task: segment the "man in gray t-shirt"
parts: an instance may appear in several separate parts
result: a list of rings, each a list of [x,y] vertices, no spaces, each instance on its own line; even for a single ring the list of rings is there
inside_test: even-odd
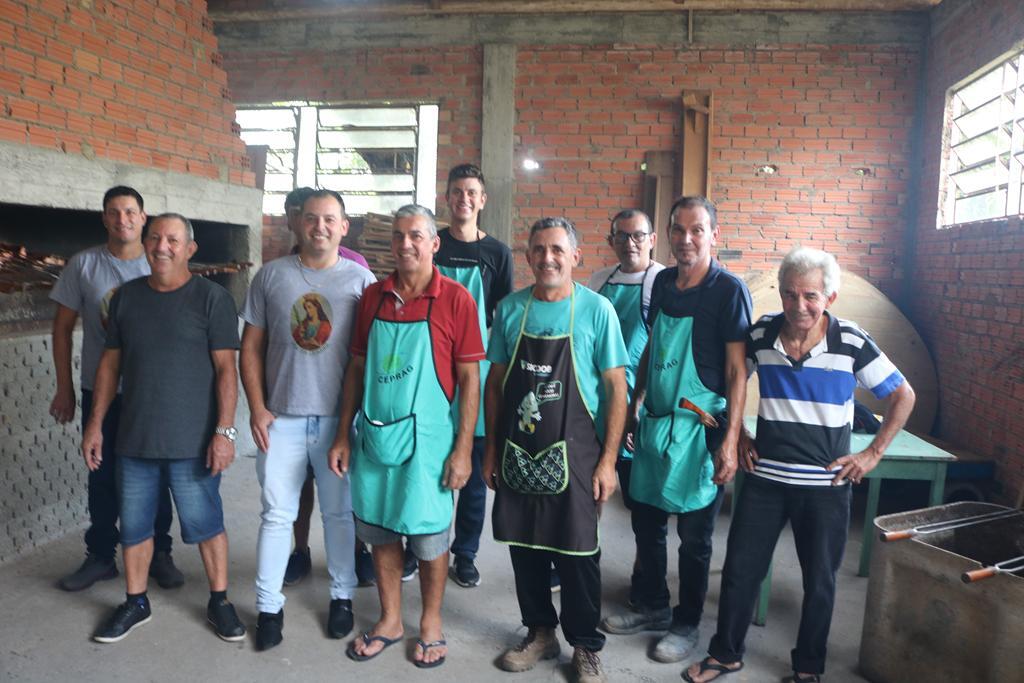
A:
[[[331,578],[327,632],[333,639],[347,636],[353,625],[351,598],[356,584],[354,561],[355,534],[348,480],[332,476],[325,456],[337,430],[342,381],[348,361],[348,346],[357,305],[364,289],[376,280],[369,270],[337,254],[345,217],[342,198],[331,190],[316,190],[304,200],[301,227],[297,232],[299,252],[266,263],[253,280],[240,316],[246,321],[242,342],[242,378],[250,406],[253,437],[259,449],[256,469],[263,489],[256,586],[258,616],[257,649],[266,650],[282,641],[284,595],[282,589],[291,543],[292,526],[298,512],[300,491],[309,465],[313,466],[320,502],[328,567]]]
[[[146,218],[141,195],[131,187],[116,186],[104,194],[102,220],[107,232],[107,242],[75,254],[67,263],[49,297],[58,304],[53,325],[52,342],[57,388],[49,413],[60,423],[71,422],[76,407],[72,366],[72,336],[78,317],[82,318],[83,335],[81,373],[83,431],[91,408],[95,375],[103,349],[110,301],[115,291],[126,282],[151,273],[143,251],[141,237]],[[87,556],[80,568],[59,580],[58,585],[66,591],[84,590],[98,580],[111,579],[118,575],[114,557],[119,539],[114,446],[120,420],[121,398],[119,393],[112,403],[103,424],[104,445],[103,464],[88,475],[88,507],[90,524],[85,536]],[[159,502],[156,521],[155,550],[151,573],[162,588],[172,588],[184,584],[184,576],[173,564],[169,531],[173,519],[169,493],[164,487]]]
[[[103,644],[119,641],[151,618],[146,571],[153,551],[154,515],[159,491],[169,484],[176,502],[184,543],[198,544],[210,587],[207,617],[220,639],[237,642],[245,637],[245,629],[227,598],[228,546],[219,487],[220,474],[234,461],[236,430],[233,425],[237,398],[237,316],[233,300],[223,287],[189,273],[188,261],[197,249],[190,221],[180,214],[164,214],[153,219],[143,241],[151,275],[126,283],[111,300],[107,337],[96,376],[94,404],[83,435],[83,455],[91,471],[103,463],[101,423],[114,396],[119,379],[123,381],[125,417],[117,434],[118,492],[121,508],[121,536],[126,578],[126,599],[92,637]]]

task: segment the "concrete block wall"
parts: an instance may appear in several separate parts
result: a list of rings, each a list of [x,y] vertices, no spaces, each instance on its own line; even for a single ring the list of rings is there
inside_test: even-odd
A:
[[[0,481],[0,564],[82,526],[87,519],[87,470],[80,454],[80,405],[76,411],[75,420],[67,425],[58,425],[48,412],[56,384],[53,368],[49,331],[0,336]],[[76,351],[73,363],[74,376],[78,375],[80,358]],[[74,337],[75,348],[80,350],[81,334],[77,331]]]
[[[916,252],[913,265],[912,318],[933,353],[941,383],[937,435],[995,460],[1005,502],[1013,503],[1024,490],[1024,330],[1024,273],[1024,216],[937,229],[937,220],[943,128],[947,89],[1014,49],[1024,48],[1024,4],[1017,0],[945,0],[933,13],[925,69],[919,216],[916,225]]]
[[[99,158],[250,186],[255,182],[243,144],[233,128],[234,108],[204,0],[156,0],[144,2],[60,2],[53,0],[11,0],[0,4],[0,102],[5,114],[0,120],[0,141],[32,145],[92,159]]]

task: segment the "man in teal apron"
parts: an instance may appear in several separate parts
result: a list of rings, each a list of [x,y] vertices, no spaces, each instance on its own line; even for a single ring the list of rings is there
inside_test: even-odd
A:
[[[629,360],[625,369],[628,391],[631,400],[637,366],[648,339],[647,316],[655,277],[665,267],[652,259],[657,239],[649,217],[638,209],[627,209],[618,213],[611,221],[611,230],[607,239],[617,259],[617,263],[597,271],[590,280],[589,287],[611,301],[616,310]],[[624,503],[628,510],[633,510],[633,499],[628,495],[633,452],[631,441],[621,449],[616,465]],[[635,561],[628,602],[634,605],[644,580]],[[609,627],[606,619],[602,626],[606,631],[615,632],[615,627]],[[603,415],[599,410],[598,423],[603,424]],[[631,513],[631,524],[636,525]]]
[[[419,559],[422,612],[413,663],[422,669],[442,665],[447,654],[440,614],[448,563],[448,535],[453,513],[453,491],[463,487],[471,474],[471,450],[479,397],[478,363],[484,356],[475,303],[464,287],[440,274],[431,262],[439,242],[432,212],[415,204],[397,210],[393,224],[392,250],[397,270],[388,278],[367,288],[360,303],[344,384],[339,429],[327,459],[336,475],[349,477],[358,538],[372,546],[382,616],[372,628],[350,643],[346,654],[355,661],[368,661],[402,639],[401,580],[403,565],[402,536]],[[458,429],[453,422],[451,404],[458,388],[460,405]],[[360,415],[355,445],[349,443],[349,430],[358,411]]]
[[[496,491],[492,520],[496,540],[510,545],[518,601],[528,636],[499,659],[498,665],[506,671],[526,671],[540,660],[557,657],[560,648],[554,630],[559,621],[552,603],[550,580],[552,563],[561,577],[563,634],[575,650],[573,662],[581,683],[606,681],[598,655],[605,637],[596,629],[600,615],[599,506],[615,491],[615,465],[625,419],[626,387],[624,368],[628,360],[614,308],[606,299],[572,281],[572,270],[579,258],[574,225],[564,218],[544,218],[531,227],[527,256],[536,283],[505,298],[498,306],[487,354],[493,366],[486,387],[487,446],[483,470],[486,483]],[[606,434],[600,434],[594,425],[601,388],[605,402]]]
[[[723,485],[734,477],[737,465],[737,445],[745,396],[745,336],[750,324],[752,301],[743,280],[724,270],[710,254],[719,234],[714,204],[702,197],[682,197],[673,204],[667,233],[677,265],[661,272],[655,280],[649,314],[650,338],[641,358],[629,414],[635,448],[630,485],[635,526],[638,531],[638,565],[644,579],[632,612],[608,618],[605,623],[619,633],[670,629],[654,646],[651,657],[660,662],[679,662],[695,647],[707,589],[713,527],[721,503]],[[672,513],[678,516],[679,554],[679,605],[671,610],[667,580],[667,520]]]
[[[506,245],[480,230],[479,217],[487,199],[484,177],[479,167],[472,164],[462,164],[450,169],[445,197],[448,205],[451,227],[439,232],[440,247],[433,260],[441,273],[465,286],[476,301],[481,336],[486,341],[497,303],[511,291],[513,274],[511,251]],[[448,575],[461,587],[479,586],[481,579],[475,560],[484,523],[487,488],[480,473],[484,444],[483,402],[481,400],[472,449],[472,474],[468,483],[459,491],[455,517],[455,533],[451,548],[453,563]],[[484,360],[480,365],[480,383],[485,384],[489,364]]]

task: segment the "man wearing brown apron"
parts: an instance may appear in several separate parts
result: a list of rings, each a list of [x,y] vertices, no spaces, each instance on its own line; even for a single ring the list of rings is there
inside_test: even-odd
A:
[[[600,584],[598,524],[599,506],[615,491],[615,463],[625,419],[626,391],[624,368],[628,360],[614,308],[607,299],[573,282],[572,269],[580,261],[574,226],[564,218],[545,218],[532,225],[527,256],[536,283],[508,296],[498,305],[487,356],[493,364],[486,391],[487,442],[483,472],[486,483],[496,491],[492,522],[496,540],[509,544],[522,620],[529,630],[526,639],[499,658],[498,666],[507,671],[526,671],[540,660],[558,657],[559,647],[554,630],[559,620],[551,600],[550,577],[552,563],[562,579],[562,630],[574,650],[573,664],[581,683],[605,682],[598,653],[604,645],[604,636],[596,630],[600,615]],[[593,421],[601,400],[606,418],[605,434],[600,434]]]

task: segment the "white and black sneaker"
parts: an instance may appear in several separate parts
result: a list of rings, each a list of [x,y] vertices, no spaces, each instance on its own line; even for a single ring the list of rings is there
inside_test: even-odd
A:
[[[449,570],[449,577],[461,587],[467,588],[479,586],[481,582],[481,577],[479,572],[476,567],[472,558],[456,555],[453,564]]]
[[[144,598],[136,598],[127,600],[116,608],[112,616],[93,634],[93,640],[102,643],[115,643],[123,639],[132,631],[151,620],[151,610],[148,600]]]

